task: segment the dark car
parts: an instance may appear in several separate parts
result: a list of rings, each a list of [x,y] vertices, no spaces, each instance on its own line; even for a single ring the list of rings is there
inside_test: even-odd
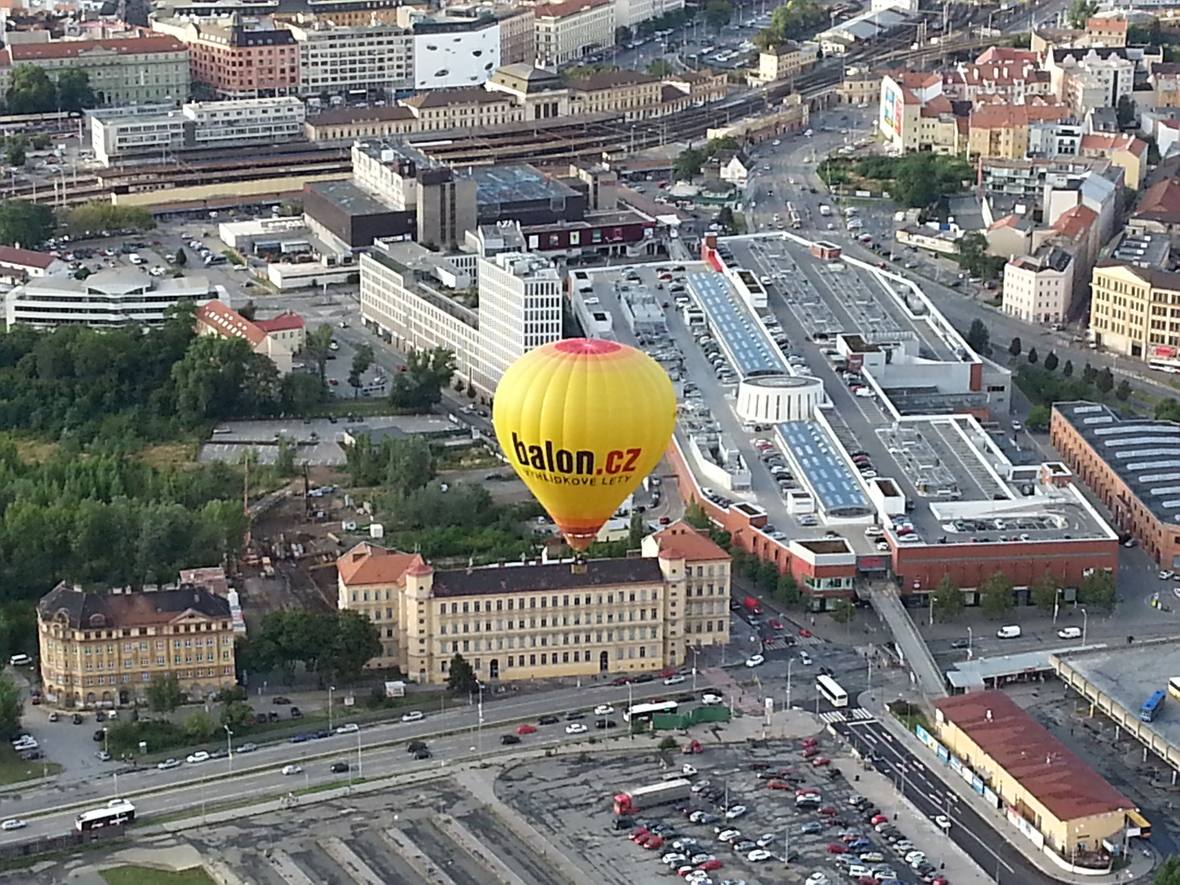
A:
[[[330,769],[331,773],[344,773],[349,771],[350,769],[349,763],[340,761],[331,764]]]
[[[520,737],[514,734],[503,734],[500,740],[502,745],[508,745],[519,744],[521,741]]]
[[[613,818],[612,825],[613,830],[630,830],[634,825],[634,821],[631,817],[624,816]]]
[[[290,699],[286,697],[282,696],[275,696],[272,700],[272,704],[277,705],[290,705],[291,703]]]
[[[94,732],[93,737],[94,742],[102,742],[106,735],[106,728],[100,728]]]
[[[951,648],[956,649],[964,649],[970,647],[970,641],[963,639],[957,639],[951,642]]]
[[[313,739],[325,739],[331,736],[332,733],[326,730],[319,730],[313,734]]]
[[[615,728],[618,724],[612,719],[607,719],[603,718],[596,721],[595,726],[598,729],[606,729]]]
[[[547,725],[556,724],[560,721],[558,716],[551,715],[545,715],[538,718],[538,725]]]
[[[289,739],[289,743],[302,743],[311,740],[311,736],[307,734],[297,734]]]
[[[78,713],[74,713],[72,717],[72,723],[76,725],[81,724],[84,720],[82,714]]]
[[[95,712],[95,721],[100,723],[105,721],[107,717],[105,712],[101,710]]]
[[[290,717],[293,719],[298,719],[302,718],[302,713],[300,709],[296,706],[290,706]]]
[[[432,754],[430,750],[424,747],[423,747],[413,752],[413,758],[417,760],[432,759]]]
[[[418,740],[410,742],[407,746],[407,752],[414,754],[427,748],[425,742]]]
[[[565,719],[568,721],[579,720],[585,718],[585,713],[577,711],[566,713]]]

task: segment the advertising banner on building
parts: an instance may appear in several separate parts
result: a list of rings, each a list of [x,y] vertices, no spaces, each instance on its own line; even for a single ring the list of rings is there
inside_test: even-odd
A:
[[[961,761],[956,757],[952,756],[949,761],[951,769],[954,771],[961,774],[963,769]]]

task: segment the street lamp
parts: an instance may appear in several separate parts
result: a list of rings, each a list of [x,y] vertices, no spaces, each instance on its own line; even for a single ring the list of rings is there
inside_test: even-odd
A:
[[[328,691],[328,729],[331,733],[333,726],[332,711],[333,693],[335,690],[335,686],[329,686]]]
[[[968,661],[972,659],[972,651],[973,635],[973,631],[971,626],[967,626],[968,640],[967,657]]]
[[[482,753],[482,725],[484,720],[482,704],[483,686],[482,681],[477,683],[478,687],[477,724],[477,751]]]
[[[1084,607],[1079,609],[1083,617],[1082,640],[1082,647],[1085,648],[1086,644],[1088,621],[1088,617],[1086,609]]]
[[[791,708],[791,671],[796,658],[793,657],[788,660],[786,689],[786,707],[789,711]]]
[[[229,726],[226,723],[223,727],[226,733],[227,739],[227,750],[229,766],[230,771],[232,771],[233,760],[232,743],[232,739],[233,733]]]
[[[357,771],[358,780],[363,780],[362,752],[361,743],[361,731],[359,725],[356,733],[357,741],[356,749],[357,753]]]

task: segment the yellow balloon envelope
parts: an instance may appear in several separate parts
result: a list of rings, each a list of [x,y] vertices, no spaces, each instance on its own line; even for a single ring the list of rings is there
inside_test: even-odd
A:
[[[511,464],[574,549],[585,550],[594,540],[600,528],[661,458],[673,433],[676,413],[675,393],[667,373],[647,355],[626,345],[598,339],[565,339],[528,352],[508,368],[494,393],[493,422],[498,441]]]

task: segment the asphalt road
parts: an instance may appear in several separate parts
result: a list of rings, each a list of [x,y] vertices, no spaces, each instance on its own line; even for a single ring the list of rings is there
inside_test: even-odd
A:
[[[971,807],[941,782],[928,766],[897,741],[884,725],[874,719],[854,722],[833,723],[830,727],[845,738],[863,754],[872,754],[875,768],[893,781],[908,800],[922,813],[931,818],[939,814],[946,815],[951,821],[949,837],[1000,885],[1030,885],[1056,882],[1034,866],[999,834]]]

